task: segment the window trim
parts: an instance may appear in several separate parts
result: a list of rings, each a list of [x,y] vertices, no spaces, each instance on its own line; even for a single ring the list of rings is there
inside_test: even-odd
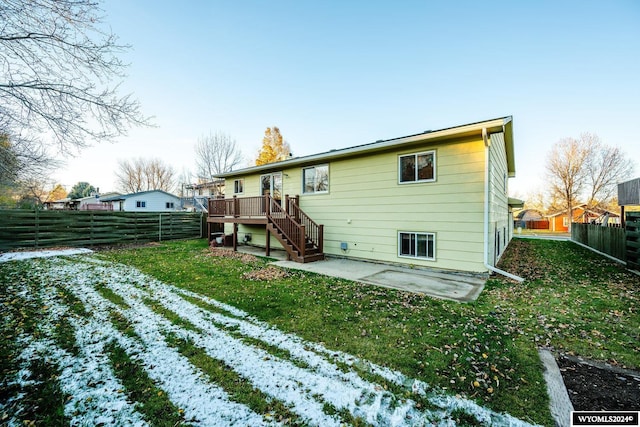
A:
[[[436,261],[436,253],[437,249],[436,244],[437,241],[435,232],[415,231],[408,231],[402,230],[397,232],[397,242],[398,248],[397,252],[399,258],[403,258],[420,260],[429,261]],[[418,241],[417,236],[419,235],[432,236],[433,244],[433,252],[432,257],[423,257],[417,255],[418,251],[417,244]],[[402,234],[411,234],[416,236],[415,256],[409,255],[405,255],[401,253],[402,247]]]
[[[404,185],[407,184],[425,183],[430,182],[435,182],[437,177],[436,170],[436,166],[437,162],[436,160],[437,156],[436,150],[426,150],[426,151],[403,154],[398,154],[398,184]],[[418,169],[416,166],[414,173],[414,180],[410,181],[402,181],[402,171],[401,162],[402,158],[407,157],[414,156],[414,164],[417,165],[417,159],[419,155],[431,154],[433,161],[433,178],[427,179],[418,179]]]
[[[301,193],[304,195],[329,194],[330,168],[329,163],[322,163],[324,164],[319,164],[302,168],[302,186]],[[315,187],[313,191],[306,191],[305,176],[305,171],[312,169],[316,170],[315,169],[319,167],[323,167],[326,166],[327,170],[327,189],[323,191],[315,191]]]
[[[239,178],[234,180],[234,194],[244,194],[245,183],[243,182],[245,181],[244,178]],[[241,183],[241,191],[236,191],[238,187],[237,183]]]

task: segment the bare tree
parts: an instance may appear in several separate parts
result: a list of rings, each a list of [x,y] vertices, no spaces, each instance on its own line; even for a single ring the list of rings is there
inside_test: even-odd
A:
[[[0,9],[0,103],[0,132],[13,137],[34,141],[44,137],[51,138],[61,151],[66,151],[71,147],[85,147],[90,141],[109,140],[125,134],[132,125],[148,124],[148,119],[141,115],[139,104],[128,95],[121,96],[118,92],[119,81],[123,78],[126,65],[117,57],[128,47],[117,43],[116,35],[103,31],[101,12],[94,0],[3,0]]]
[[[54,160],[43,146],[39,142],[29,138],[20,136],[14,137],[6,133],[0,132],[0,184],[12,186],[13,185],[19,185],[22,181],[34,179],[42,180],[43,177],[48,174],[51,168],[58,166],[59,162]]]
[[[548,180],[550,187],[551,198],[558,198],[567,210],[569,218],[573,218],[573,208],[577,203],[580,196],[584,188],[586,179],[586,170],[585,165],[588,157],[591,152],[591,147],[583,144],[582,142],[573,138],[564,138],[556,143],[547,157],[546,169]]]
[[[581,200],[585,201],[590,207],[610,204],[614,194],[616,183],[630,176],[633,171],[633,162],[625,157],[624,153],[617,147],[611,147],[603,144],[598,136],[590,133],[582,133],[578,139],[566,138],[561,140],[556,143],[547,157],[546,169],[550,190],[550,199],[559,201],[569,214],[569,218],[573,218],[573,208]]]
[[[588,192],[586,195],[586,202],[589,207],[598,207],[606,209],[610,205],[613,198],[617,196],[616,191],[618,182],[622,181],[628,178],[632,175],[634,168],[632,160],[628,159],[619,147],[613,147],[604,145],[598,136],[592,134],[586,133],[581,135],[581,140],[589,140],[593,151],[588,157],[586,162],[587,184]]]
[[[214,175],[231,171],[235,167],[239,165],[242,161],[242,154],[238,148],[236,140],[224,133],[220,132],[210,133],[199,138],[195,146],[197,173],[198,179],[205,182],[211,180]]]
[[[46,189],[52,187],[52,182],[46,177],[42,175],[31,175],[33,176],[26,177],[19,182],[17,189],[17,193],[20,197],[21,203],[24,207],[25,204],[31,208],[42,206],[48,199],[50,191]]]
[[[175,173],[172,167],[157,159],[147,159],[139,158],[131,161],[123,160],[119,161],[118,171],[116,173],[117,180],[119,188],[123,191],[133,193],[142,191],[157,190],[162,190],[168,192],[173,192],[175,185]]]
[[[547,207],[546,199],[544,193],[540,189],[536,189],[528,192],[524,198],[525,202],[524,205],[524,209],[532,209],[536,210],[540,212],[545,212]]]

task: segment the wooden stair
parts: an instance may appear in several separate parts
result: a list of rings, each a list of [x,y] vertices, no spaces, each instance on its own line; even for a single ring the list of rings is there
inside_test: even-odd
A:
[[[305,238],[305,243],[304,254],[301,253],[291,242],[290,238],[280,231],[272,221],[267,224],[267,231],[271,233],[281,244],[287,253],[290,260],[301,263],[305,263],[317,261],[325,259],[324,253],[320,251],[317,245],[313,243],[310,239]]]

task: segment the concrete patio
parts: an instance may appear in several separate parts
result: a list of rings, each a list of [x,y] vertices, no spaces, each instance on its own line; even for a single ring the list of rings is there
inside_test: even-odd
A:
[[[284,268],[305,271],[355,281],[366,284],[428,295],[433,297],[460,302],[469,302],[477,299],[484,287],[486,280],[479,277],[462,274],[414,269],[378,263],[330,257],[325,260],[308,263],[299,263],[286,260],[286,252],[272,249],[270,257],[277,259],[273,264]],[[264,249],[250,246],[239,246],[238,251],[264,257]]]

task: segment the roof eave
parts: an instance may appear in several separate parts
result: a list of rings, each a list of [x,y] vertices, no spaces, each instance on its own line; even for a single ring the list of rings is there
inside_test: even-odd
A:
[[[453,137],[462,137],[482,134],[482,130],[486,129],[489,134],[493,133],[504,132],[507,149],[508,169],[510,178],[515,176],[515,170],[513,150],[512,117],[508,116],[500,118],[479,122],[403,137],[395,138],[347,148],[335,150],[258,166],[254,166],[216,175],[215,178],[226,178],[234,176],[251,174],[266,171],[270,171],[317,162],[324,162],[347,157],[357,154],[388,150],[393,147],[423,141],[436,141]]]

